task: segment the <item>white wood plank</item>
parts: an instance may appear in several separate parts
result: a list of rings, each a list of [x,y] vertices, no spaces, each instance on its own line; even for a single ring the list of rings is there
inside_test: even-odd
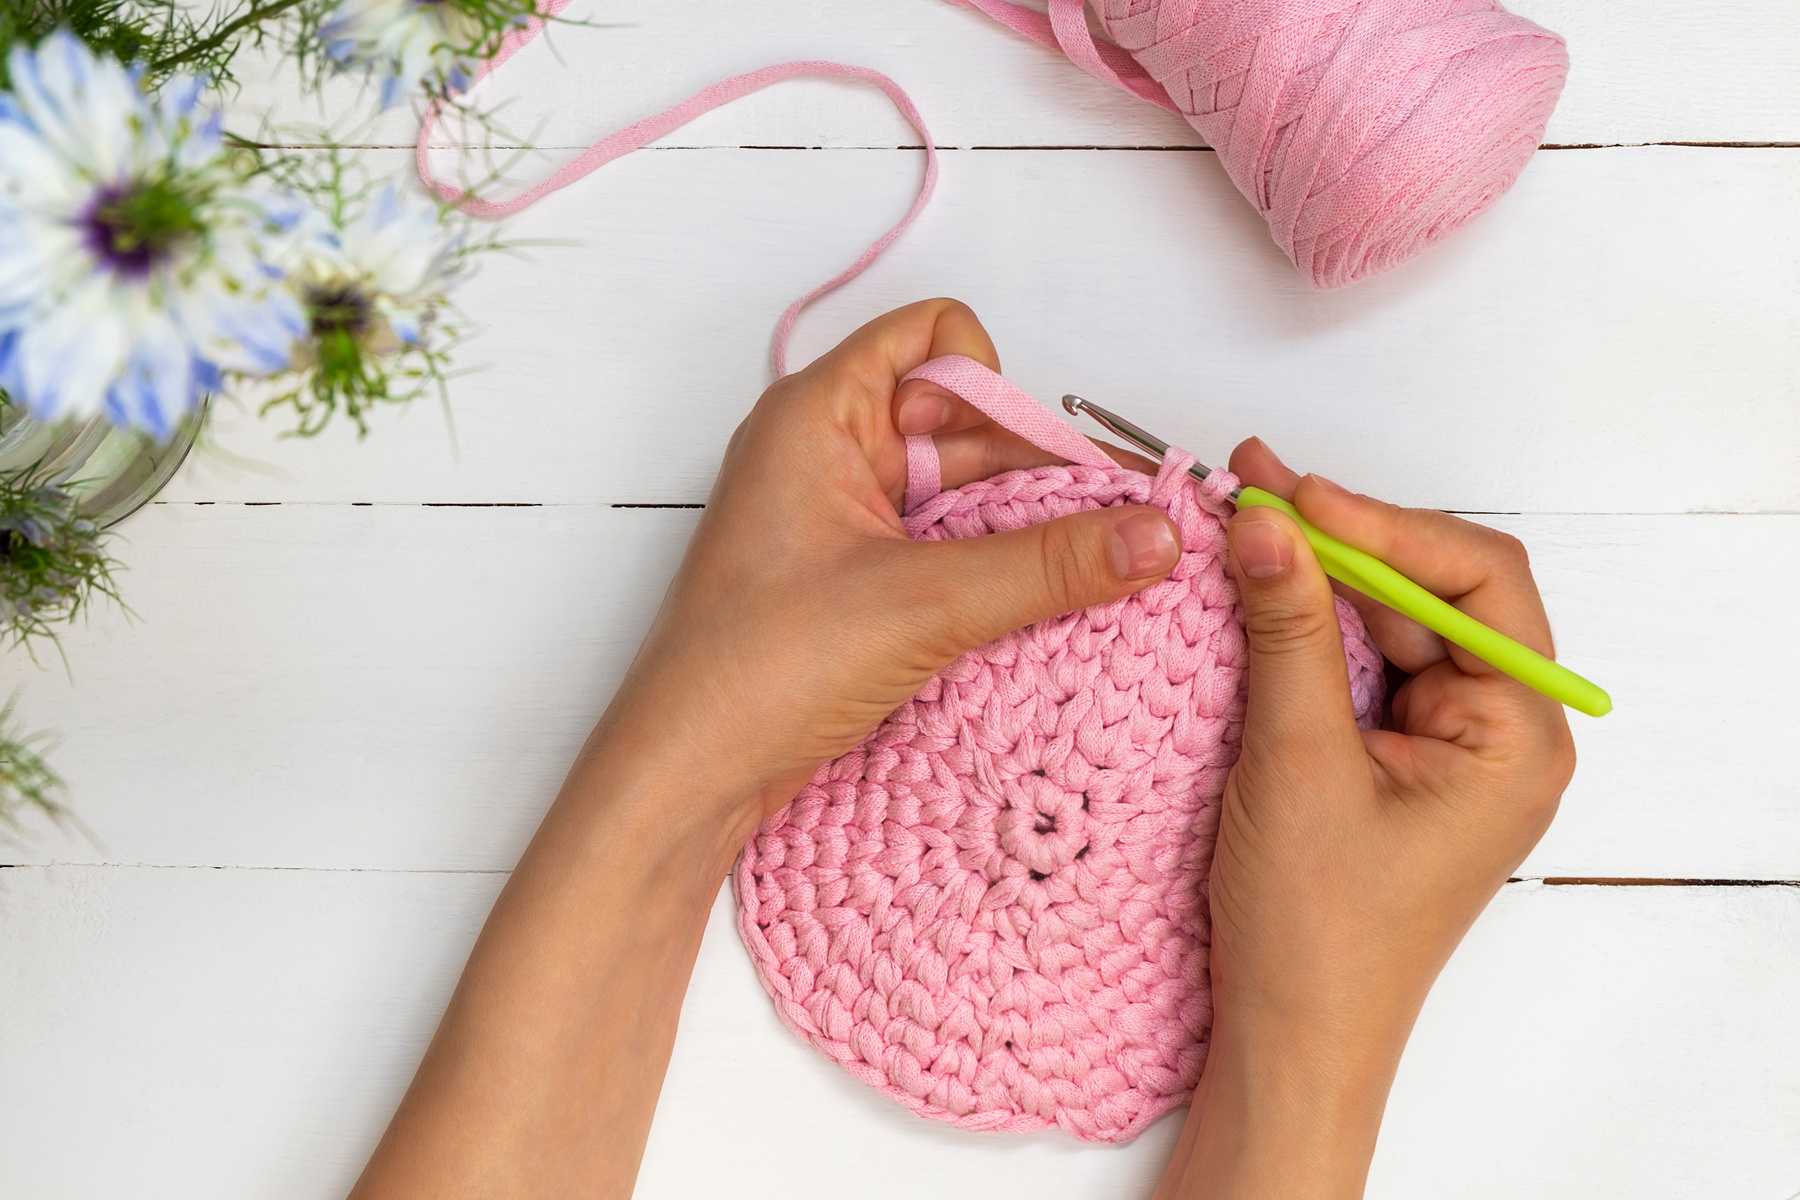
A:
[[[175,1197],[342,1196],[414,1067],[501,875],[55,867],[0,870],[0,1010],[0,1191],[23,1200],[87,1196]],[[1556,1195],[1643,1200],[1697,1196],[1785,1198],[1800,1181],[1800,1045],[1791,1016],[1800,999],[1800,889],[1507,887],[1446,972],[1426,1009],[1397,1083],[1369,1192],[1375,1200]],[[1173,1114],[1127,1148],[1083,1146],[1059,1135],[970,1135],[917,1119],[871,1092],[795,1040],[778,1023],[731,928],[728,892],[714,908],[637,1192],[643,1200],[685,1198],[963,1195],[1110,1199],[1146,1195],[1182,1118]]]
[[[606,27],[560,29],[554,45],[529,48],[484,88],[481,100],[499,112],[506,131],[543,147],[580,147],[728,76],[780,62],[809,59],[838,60],[882,70],[910,90],[942,145],[1193,145],[1201,139],[1184,121],[1094,80],[1060,56],[1003,28],[972,9],[937,0],[863,0],[852,7],[823,0],[771,0],[755,5],[722,5],[704,0],[577,0],[568,13]],[[1699,8],[1676,0],[1520,0],[1508,6],[1565,36],[1573,59],[1569,83],[1545,137],[1550,143],[1634,143],[1664,141],[1791,141],[1800,139],[1800,11],[1781,0],[1729,0]],[[915,144],[916,137],[873,88],[821,82],[793,82],[710,115],[665,139],[664,145],[765,145],[890,146]],[[250,71],[235,107],[240,128],[251,128],[267,114],[279,122],[320,122],[319,108],[301,101],[290,72]],[[346,82],[328,90],[323,115],[353,128],[373,105]],[[355,136],[381,144],[411,144],[417,120],[398,109]]]
[[[181,1197],[342,1197],[365,1161],[414,1070],[488,908],[505,880],[503,875],[181,869],[25,868],[0,871],[0,1056],[0,1192],[13,1200]]]
[[[880,311],[935,294],[962,297],[986,320],[1012,378],[1042,398],[1073,390],[1104,400],[1210,461],[1257,432],[1296,462],[1403,502],[1477,511],[1795,510],[1800,507],[1800,341],[1792,336],[1800,231],[1790,209],[1800,190],[1800,151],[1642,148],[1544,154],[1496,209],[1454,241],[1392,273],[1335,294],[1310,291],[1207,154],[1061,151],[951,154],[937,203],[879,264],[800,321],[793,362],[801,364]],[[460,361],[489,368],[454,383],[456,455],[435,401],[380,415],[360,445],[347,425],[316,441],[276,441],[280,421],[220,418],[220,445],[270,468],[264,475],[204,461],[166,493],[173,499],[679,502],[703,500],[728,434],[767,382],[767,338],[784,305],[847,261],[908,203],[919,167],[916,154],[719,150],[632,156],[520,216],[508,235],[523,241],[563,239],[522,259],[493,257],[461,296],[482,333]]]
[[[23,712],[63,740],[56,759],[99,846],[44,832],[12,860],[391,868],[509,869],[622,673],[675,565],[696,513],[579,507],[495,508],[156,505],[133,521],[125,593],[140,623],[104,611],[66,639],[73,685],[53,663],[34,673],[16,653],[4,660],[8,679],[24,678]],[[1643,517],[1551,516],[1492,518],[1529,544],[1565,660],[1611,689],[1618,711],[1601,721],[1575,717],[1581,765],[1558,822],[1524,869],[1525,875],[1692,878],[1800,878],[1800,792],[1781,731],[1800,727],[1800,630],[1790,618],[1800,579],[1800,515]]]

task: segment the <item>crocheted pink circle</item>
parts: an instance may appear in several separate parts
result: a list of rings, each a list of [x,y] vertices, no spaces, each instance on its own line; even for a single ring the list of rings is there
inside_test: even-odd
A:
[[[1147,502],[1165,509],[1180,527],[1185,552],[1170,578],[1128,599],[1030,626],[956,660],[850,753],[822,768],[791,804],[764,822],[746,846],[734,875],[741,935],[784,1023],[856,1076],[920,1114],[971,1129],[1021,1131],[1056,1124],[1083,1140],[1125,1141],[1190,1094],[1203,1066],[1210,1024],[1206,886],[1221,794],[1241,741],[1245,647],[1241,606],[1225,560],[1226,494],[1237,482],[1222,471],[1195,488],[1184,473],[1192,458],[1173,450],[1155,480],[1134,471],[1070,465],[1010,473],[932,498],[906,520],[912,536],[933,541],[1014,529],[1092,507]],[[1366,726],[1379,717],[1382,665],[1353,609],[1340,603],[1355,711]]]

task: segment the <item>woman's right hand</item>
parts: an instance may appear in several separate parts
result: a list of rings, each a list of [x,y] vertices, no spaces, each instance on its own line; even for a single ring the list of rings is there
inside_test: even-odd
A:
[[[1207,1068],[1158,1200],[1190,1196],[1360,1197],[1392,1075],[1428,988],[1471,924],[1544,833],[1574,769],[1573,742],[1562,707],[1389,609],[1352,595],[1385,657],[1412,677],[1394,694],[1388,728],[1361,732],[1352,714],[1331,585],[1293,520],[1258,506],[1238,512],[1230,527],[1231,557],[1246,609],[1250,656],[1248,706],[1242,752],[1226,789],[1210,885],[1214,1024]],[[1381,558],[1459,608],[1549,656],[1550,628],[1521,544],[1505,534],[1435,511],[1401,509],[1289,470],[1254,438],[1234,452],[1230,468],[1243,480],[1289,499],[1319,529]]]

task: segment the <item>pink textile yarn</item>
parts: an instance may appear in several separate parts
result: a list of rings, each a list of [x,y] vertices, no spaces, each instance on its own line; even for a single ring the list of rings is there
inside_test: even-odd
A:
[[[1210,1025],[1206,884],[1222,791],[1239,749],[1245,701],[1243,611],[1226,563],[1224,525],[1235,480],[1221,470],[1197,486],[1183,473],[1193,458],[1174,450],[1154,478],[1118,467],[1078,436],[1086,451],[1076,464],[1012,472],[923,500],[905,517],[908,533],[922,540],[980,536],[1099,506],[1149,502],[1167,511],[1180,528],[1185,553],[1169,579],[1121,602],[1065,615],[1012,634],[956,660],[850,753],[822,768],[800,794],[754,833],[734,873],[741,935],[784,1023],[853,1074],[919,1114],[976,1130],[1024,1131],[1056,1124],[1082,1140],[1125,1141],[1191,1094],[1204,1062]],[[1365,726],[1379,719],[1382,665],[1354,610],[1340,602],[1352,701]],[[986,370],[964,359],[938,359],[920,370],[1005,420],[968,380]],[[935,491],[930,439],[913,440],[911,497]],[[1037,416],[1007,425],[1041,443],[1030,422],[1070,428],[1026,397]],[[988,383],[1024,395],[989,372]]]
[[[1093,0],[1101,22],[1117,43],[1095,41],[1086,24],[1086,0],[1050,0],[1047,14],[1003,0],[950,0],[976,8],[1068,56],[1092,74],[1188,118],[1218,152],[1231,178],[1264,217],[1277,244],[1317,288],[1330,289],[1397,265],[1460,228],[1508,189],[1538,144],[1566,76],[1567,54],[1561,38],[1487,0]],[[804,60],[765,67],[714,84],[675,106],[601,139],[547,179],[506,200],[483,198],[434,177],[429,142],[445,98],[428,105],[415,144],[416,169],[426,188],[467,213],[492,217],[512,214],[716,107],[790,78],[814,76],[864,81],[882,90],[922,138],[927,167],[911,209],[846,268],[792,302],[778,321],[770,352],[775,376],[786,375],[786,341],[800,313],[816,298],[862,273],[928,204],[937,179],[937,153],[930,131],[905,90],[879,71],[832,62]],[[539,0],[540,14],[510,31],[476,73],[478,83],[538,36],[570,0]]]
[[[1317,288],[1335,288],[1402,263],[1478,216],[1510,187],[1541,139],[1569,69],[1562,38],[1488,0],[1092,0],[1100,24],[1116,46],[1094,41],[1086,23],[1083,0],[1050,0],[1048,15],[1001,0],[952,0],[979,8],[1030,37],[1062,50],[1090,73],[1183,115],[1217,152],[1231,179],[1265,219],[1276,243]]]

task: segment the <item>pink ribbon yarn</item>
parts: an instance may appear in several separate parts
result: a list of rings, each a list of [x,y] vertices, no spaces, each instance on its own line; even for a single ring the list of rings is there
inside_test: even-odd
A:
[[[1263,216],[1276,243],[1317,288],[1334,288],[1397,265],[1462,227],[1507,190],[1536,148],[1567,74],[1562,38],[1482,0],[1092,0],[1103,25],[1115,42],[1096,41],[1087,28],[1085,0],[1050,0],[1047,14],[1003,0],[951,0],[973,6],[1070,58],[1090,73],[1141,98],[1184,115],[1218,152],[1232,180]],[[508,200],[491,201],[435,179],[429,160],[429,139],[446,101],[434,101],[424,114],[414,153],[419,177],[438,196],[476,216],[498,217],[514,213],[723,104],[787,79],[814,76],[854,79],[878,86],[919,134],[926,153],[925,174],[909,211],[843,270],[792,302],[779,319],[770,350],[775,377],[786,375],[786,343],[799,315],[813,300],[861,274],[922,212],[937,185],[938,155],[931,134],[907,93],[893,79],[871,69],[827,61],[781,63],[721,81],[675,106],[605,137],[544,180]],[[534,39],[570,0],[543,0],[541,14],[509,33],[475,75],[478,83]]]
[[[1180,114],[1216,149],[1231,179],[1264,218],[1276,243],[1317,289],[1331,289],[1394,267],[1461,228],[1507,191],[1539,144],[1566,77],[1569,59],[1561,37],[1486,0],[1091,0],[1111,44],[1095,40],[1087,27],[1084,0],[1049,0],[1047,15],[1005,0],[951,0],[972,6],[1067,56],[1095,76]]]
[[[923,211],[936,187],[939,157],[930,133],[909,95],[892,78],[871,69],[827,61],[800,61],[773,65],[713,84],[685,101],[605,137],[538,184],[505,201],[490,201],[435,179],[429,160],[429,139],[446,101],[440,98],[427,107],[415,147],[415,165],[421,181],[444,200],[475,216],[500,217],[520,211],[547,195],[568,186],[615,159],[640,148],[716,108],[784,80],[805,76],[845,78],[872,83],[882,91],[921,137],[926,154],[925,173],[913,203],[903,218],[878,238],[845,269],[793,301],[780,316],[771,345],[771,366],[776,379],[787,375],[786,344],[801,311],[815,299],[861,274]],[[539,15],[506,35],[495,55],[480,65],[474,82],[486,77],[541,33],[546,21],[558,15],[571,0],[543,0]]]
[[[1071,465],[1015,471],[936,496],[937,462],[928,437],[909,442],[908,533],[920,540],[981,536],[1096,507],[1145,502],[1166,510],[1180,529],[1184,554],[1168,579],[1126,600],[1065,615],[1009,635],[959,658],[754,833],[733,874],[740,933],[784,1023],[852,1074],[920,1115],[976,1130],[1024,1131],[1056,1125],[1082,1140],[1124,1142],[1190,1095],[1204,1063],[1211,1021],[1206,886],[1223,787],[1239,750],[1245,709],[1243,612],[1224,552],[1233,477],[1219,470],[1198,486],[1184,473],[1192,457],[1172,450],[1154,478],[1119,467],[1028,395],[972,360],[945,357],[917,369],[1039,445],[1071,437],[1085,448]],[[1365,728],[1380,719],[1382,663],[1353,608],[1339,602],[1352,704]]]

